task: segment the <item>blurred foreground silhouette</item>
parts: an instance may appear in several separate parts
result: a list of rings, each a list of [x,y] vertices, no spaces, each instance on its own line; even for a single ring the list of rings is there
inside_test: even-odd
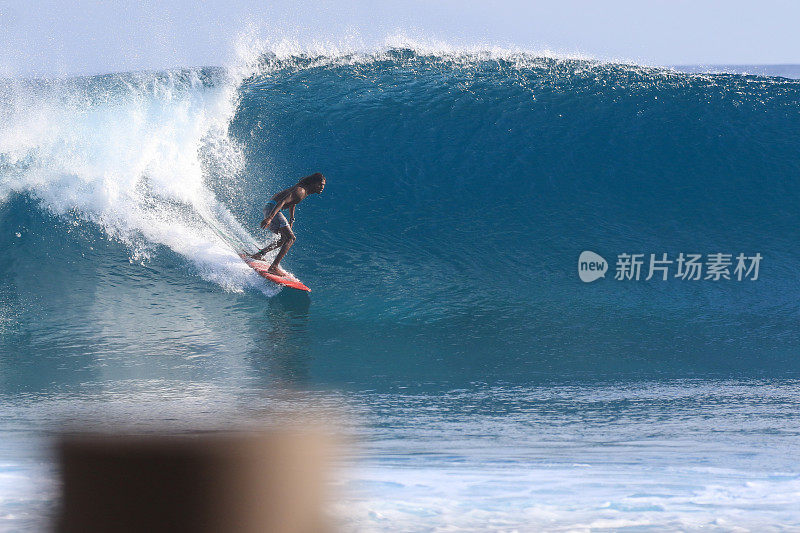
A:
[[[55,527],[58,532],[249,532],[304,533],[332,531],[324,515],[326,484],[332,449],[330,435],[320,430],[272,429],[259,432],[232,432],[177,435],[74,434],[61,436],[57,449],[61,468],[62,490],[61,508]]]

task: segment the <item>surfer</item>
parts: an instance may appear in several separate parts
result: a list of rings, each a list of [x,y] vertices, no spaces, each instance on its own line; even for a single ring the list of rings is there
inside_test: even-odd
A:
[[[280,247],[280,250],[268,270],[272,274],[283,277],[287,276],[287,272],[280,268],[279,264],[296,240],[292,228],[295,218],[295,206],[310,194],[320,194],[324,189],[327,180],[322,173],[317,173],[301,178],[297,184],[274,195],[264,208],[264,218],[260,224],[261,228],[268,229],[274,233],[280,235],[279,240],[251,255],[252,258],[260,260],[266,253]],[[289,212],[289,221],[280,211],[286,208]]]

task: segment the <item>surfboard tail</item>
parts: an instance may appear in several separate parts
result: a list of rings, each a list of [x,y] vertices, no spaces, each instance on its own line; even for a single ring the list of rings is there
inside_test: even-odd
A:
[[[254,270],[260,275],[266,279],[280,285],[299,290],[310,292],[312,290],[293,276],[289,277],[283,277],[273,274],[268,271],[270,265],[266,262],[254,259],[243,253],[239,253],[240,257]]]

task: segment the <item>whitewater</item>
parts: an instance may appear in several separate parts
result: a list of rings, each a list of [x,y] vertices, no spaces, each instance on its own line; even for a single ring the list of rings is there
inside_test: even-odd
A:
[[[247,43],[233,65],[65,78],[0,79],[0,530],[38,528],[52,516],[57,489],[46,437],[65,421],[95,416],[189,429],[213,428],[219,419],[249,423],[285,400],[280,391],[349,415],[340,428],[357,442],[352,467],[336,482],[340,497],[332,511],[346,531],[800,530],[798,410],[798,202],[800,198],[800,81],[778,76],[695,72],[518,50],[401,43],[367,51],[286,43]],[[577,259],[585,249],[610,259],[621,253],[760,253],[764,259],[758,281],[615,281],[612,275],[587,285],[578,278]],[[315,291],[309,296],[279,290],[249,270],[229,244],[255,249],[270,237],[258,228],[263,204],[272,194],[316,170],[327,175],[326,190],[297,207],[296,243],[284,263]]]

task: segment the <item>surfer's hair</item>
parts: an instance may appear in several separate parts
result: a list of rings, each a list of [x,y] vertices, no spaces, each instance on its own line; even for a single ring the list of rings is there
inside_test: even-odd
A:
[[[321,183],[325,178],[323,174],[319,172],[314,173],[314,174],[304,177],[299,180],[299,185],[305,188],[306,187],[316,183]]]

